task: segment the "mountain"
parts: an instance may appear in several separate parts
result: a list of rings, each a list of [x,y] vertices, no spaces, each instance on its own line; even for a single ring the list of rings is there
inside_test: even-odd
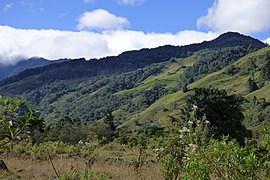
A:
[[[42,85],[44,81],[49,81],[69,79],[74,79],[87,78],[102,75],[109,75],[117,73],[121,73],[130,71],[145,67],[145,66],[170,60],[170,58],[183,58],[192,55],[192,53],[205,49],[219,49],[229,47],[233,47],[240,46],[253,49],[253,50],[262,48],[266,46],[265,44],[251,37],[245,36],[238,33],[229,32],[220,36],[212,41],[195,44],[184,46],[171,46],[169,45],[151,49],[144,49],[136,51],[131,51],[125,52],[119,55],[119,56],[102,58],[98,60],[94,59],[87,61],[83,58],[79,59],[75,59],[66,63],[56,64],[35,69],[27,70],[16,76],[7,79],[1,82],[1,85],[9,84],[15,82],[19,81],[32,76],[37,76],[40,81],[37,85]]]
[[[113,111],[115,118],[117,124],[123,126],[139,126],[148,123],[155,123],[160,122],[168,117],[167,115],[177,115],[186,93],[182,93],[182,89],[186,84],[190,88],[195,84],[210,76],[223,71],[227,67],[243,58],[245,59],[251,53],[256,53],[258,49],[267,48],[265,44],[253,38],[236,33],[229,32],[224,34],[212,41],[180,47],[176,46],[165,46],[152,49],[144,49],[137,51],[131,51],[123,53],[118,56],[103,58],[98,60],[94,59],[87,61],[84,59],[73,60],[59,64],[53,64],[39,68],[31,69],[25,71],[15,76],[8,78],[1,82],[0,90],[0,94],[7,96],[18,96],[25,99],[31,104],[39,108],[42,116],[50,123],[66,115],[86,121],[94,122],[103,118],[107,112]],[[225,81],[216,87],[221,88],[226,87],[224,83],[233,84],[233,83]],[[211,85],[215,80],[204,82],[201,86]],[[266,55],[258,53],[258,58]],[[246,81],[239,81],[239,83],[246,83]],[[227,89],[231,92],[234,90]]]
[[[34,57],[27,60],[22,60],[17,63],[18,64],[12,65],[0,65],[0,80],[2,80],[8,77],[14,76],[25,70],[40,67],[45,66],[50,64],[59,63],[64,61],[66,60],[57,60],[53,61],[47,60],[43,58],[35,57]]]

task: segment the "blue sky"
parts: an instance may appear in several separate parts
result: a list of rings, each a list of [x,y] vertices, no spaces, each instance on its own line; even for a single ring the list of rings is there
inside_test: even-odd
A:
[[[207,13],[207,9],[213,4],[214,0],[205,0],[201,1],[197,0],[171,0],[167,1],[163,0],[146,0],[138,4],[129,4],[121,3],[116,0],[97,0],[86,3],[84,0],[0,0],[0,6],[2,9],[0,16],[0,25],[7,25],[15,28],[36,29],[46,29],[67,30],[76,31],[77,20],[83,12],[99,9],[104,9],[117,16],[126,17],[131,23],[129,29],[147,32],[168,32],[175,33],[182,30],[193,29],[197,29],[196,24],[197,18]]]
[[[167,44],[178,45],[183,45],[200,42],[206,40],[210,40],[227,31],[236,31],[257,38],[266,42],[270,42],[270,1],[266,0],[169,0],[58,0],[0,0],[0,37],[2,41],[0,44],[0,63],[13,63],[22,58],[28,58],[34,56],[41,56],[49,59],[87,57],[85,58],[101,57],[111,55],[116,55],[124,51],[143,48],[147,47],[150,48]]]

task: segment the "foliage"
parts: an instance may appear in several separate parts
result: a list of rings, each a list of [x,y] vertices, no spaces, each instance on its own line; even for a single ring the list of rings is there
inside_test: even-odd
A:
[[[209,179],[212,177],[219,179],[228,179],[226,178],[235,179],[244,179],[248,178],[253,179],[259,179],[261,171],[266,170],[260,165],[262,165],[258,156],[256,156],[256,148],[252,146],[241,147],[236,141],[228,141],[228,138],[225,138],[220,141],[216,140],[211,140],[211,142],[204,148],[199,149],[196,153],[189,153],[190,160],[186,163],[184,168],[185,174],[185,178],[190,179]]]
[[[268,179],[270,176],[269,166],[270,160],[270,136],[269,131],[265,131],[263,140],[259,143],[253,143],[250,141],[246,141],[244,145],[239,144],[237,141],[225,136],[220,139],[215,139],[209,135],[209,131],[211,124],[206,120],[197,122],[195,126],[192,120],[187,126],[183,126],[181,121],[174,119],[164,140],[160,148],[155,150],[162,165],[165,179],[181,179],[179,178],[188,179]]]
[[[143,91],[133,92],[126,94],[116,94],[116,92],[133,88],[137,86],[148,77],[157,73],[163,68],[163,65],[153,65],[153,66],[122,74],[118,74],[113,76],[98,76],[84,81],[78,80],[69,81],[69,84],[64,81],[56,81],[42,87],[37,90],[33,90],[24,94],[23,96],[36,106],[40,107],[43,117],[50,117],[54,119],[59,119],[64,116],[67,115],[73,118],[78,118],[85,122],[85,121],[92,122],[102,119],[108,112],[120,108],[129,113],[137,112],[150,105],[149,103],[144,101],[145,94],[147,93],[149,100],[152,103],[158,99],[157,92],[160,88],[150,87],[147,92]],[[117,120],[119,121],[123,121],[128,117],[124,116]]]
[[[237,171],[244,166],[251,165],[247,168],[252,168],[257,164],[257,159],[248,161],[242,162],[237,161],[235,166],[230,167],[230,161],[236,161],[238,156],[243,155],[244,159],[253,157],[252,150],[246,152],[243,146],[245,146],[244,139],[249,133],[241,123],[243,116],[241,109],[241,98],[234,95],[227,95],[226,91],[215,89],[198,88],[194,89],[194,93],[189,95],[186,100],[186,106],[182,110],[180,119],[171,117],[171,122],[167,125],[166,132],[160,145],[160,148],[156,150],[158,158],[162,165],[165,179],[177,179],[184,175],[185,178],[192,179],[209,179],[212,177],[218,177],[220,178],[229,177],[232,172],[237,165],[242,167],[238,167]],[[221,153],[227,153],[227,150],[220,145],[228,142],[233,144],[230,148],[234,146],[237,148],[236,152],[228,151],[228,158]],[[222,167],[210,167],[210,163],[214,165],[220,161],[222,162]],[[212,149],[217,150],[218,155],[210,153]],[[235,153],[235,159],[231,159],[230,153]],[[249,176],[253,169],[249,170],[251,171],[243,175],[245,177]],[[225,168],[229,172],[221,173],[222,168]],[[212,147],[213,143],[214,144],[221,148]],[[224,135],[230,135],[225,139],[223,139]],[[227,158],[223,163],[222,157]],[[231,140],[235,138],[238,142]],[[209,150],[208,154],[204,153]],[[233,177],[238,175],[233,174]],[[217,160],[214,158],[220,158]],[[243,173],[241,170],[239,173]]]
[[[0,147],[3,146],[10,144],[13,145],[14,142],[17,142],[23,139],[31,138],[32,137],[38,132],[42,130],[43,126],[43,121],[37,118],[37,111],[33,109],[22,100],[11,98],[2,99],[2,97],[0,97],[0,122],[1,126],[0,133]]]
[[[249,75],[252,77],[254,77],[254,75],[258,67],[257,66],[255,62],[256,60],[253,56],[252,58],[248,58],[247,62],[246,63],[242,68],[240,73],[242,74]]]
[[[231,65],[227,67],[229,68],[226,69],[226,74],[230,75],[234,75],[240,71],[240,68],[238,67],[233,66],[235,65]]]
[[[245,109],[249,109],[248,110],[245,114],[245,125],[248,127],[252,127],[258,125],[269,118],[269,102],[265,101],[267,100],[263,98],[258,98],[255,96],[253,96],[246,104],[246,105]]]
[[[204,116],[202,120],[190,121],[185,126],[180,119],[172,118],[170,123],[167,128],[167,132],[159,148],[155,150],[158,159],[161,163],[163,168],[163,174],[166,179],[178,179],[180,176],[183,167],[185,163],[189,160],[189,155],[188,157],[189,152],[193,152],[197,150],[197,149],[206,145],[210,139],[209,134],[209,130],[208,126],[209,122]]]
[[[270,178],[269,164],[270,162],[270,153],[269,149],[270,135],[268,130],[264,130],[264,135],[263,144],[253,144],[249,142],[246,142],[244,147],[235,141],[234,140],[230,141],[227,137],[223,137],[222,141],[216,140],[211,140],[208,145],[200,149],[194,153],[189,153],[190,159],[186,164],[184,168],[186,178],[197,179],[210,179],[210,177],[214,177],[218,179],[228,179],[226,178],[235,179],[266,179]],[[208,178],[201,178],[206,177]]]
[[[234,62],[245,55],[251,52],[251,49],[243,48],[245,47],[229,47],[231,48],[226,48],[219,50],[205,50],[200,53],[200,58],[192,67],[188,67],[184,73],[181,77],[181,78],[185,83],[189,84],[213,72],[215,72],[225,67]],[[235,73],[236,69],[232,66],[228,71],[227,73]]]
[[[210,123],[210,128],[211,134],[213,134],[215,138],[219,138],[225,135],[226,136],[228,135],[233,138],[237,138],[235,139],[242,144],[244,143],[244,138],[251,136],[250,132],[241,124],[244,117],[241,107],[242,98],[240,96],[232,95],[228,95],[226,91],[222,90],[208,88],[194,88],[194,94],[190,95],[186,100],[187,106],[182,109],[181,115],[184,122],[199,120],[205,116]],[[194,119],[190,119],[192,115],[192,113],[196,113],[192,116],[196,117]],[[193,111],[195,107],[196,111]]]
[[[134,149],[137,150],[136,157],[134,161],[133,160],[134,168],[137,174],[141,171],[144,165],[145,165],[146,159],[147,154],[146,154],[148,147],[147,148],[148,142],[148,138],[149,138],[146,132],[141,132],[143,133],[140,133],[132,135],[131,140],[129,143],[129,147]]]
[[[116,129],[117,127],[114,122],[114,117],[112,113],[113,112],[109,112],[106,116],[104,120],[104,121],[109,127],[108,131],[109,131],[112,133],[108,136],[110,137],[107,137],[109,141],[113,141],[113,140],[116,136]]]
[[[189,90],[187,86],[187,83],[184,83],[182,86],[182,91],[185,93]]]
[[[261,73],[261,78],[264,80],[269,80],[270,76],[270,55],[269,53],[265,55],[265,58],[266,62],[262,68]]]
[[[247,82],[247,89],[248,93],[250,93],[258,89],[258,87],[256,83],[253,79],[249,78]]]
[[[76,144],[80,141],[88,141],[89,139],[90,132],[87,125],[83,123],[78,119],[71,119],[70,117],[66,116],[65,117],[50,125],[40,137],[37,142],[52,141],[60,141],[64,143],[72,144]]]

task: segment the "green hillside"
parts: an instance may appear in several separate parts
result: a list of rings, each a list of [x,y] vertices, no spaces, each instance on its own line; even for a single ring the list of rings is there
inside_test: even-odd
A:
[[[186,94],[182,91],[188,87],[189,89],[200,87],[211,86],[217,88],[225,89],[230,93],[242,94],[251,99],[256,93],[259,94],[258,98],[263,97],[269,100],[267,96],[267,83],[261,80],[261,70],[267,59],[263,57],[269,52],[269,47],[262,49],[266,45],[255,39],[236,33],[225,33],[213,41],[181,47],[166,46],[152,49],[143,49],[139,51],[126,52],[116,57],[110,57],[97,60],[86,61],[83,59],[73,60],[68,62],[51,65],[40,68],[25,71],[18,75],[7,79],[0,83],[0,94],[6,96],[13,96],[22,98],[40,110],[41,115],[49,125],[50,124],[66,116],[73,118],[77,118],[85,122],[95,122],[104,118],[108,112],[113,112],[115,119],[117,125],[121,127],[139,128],[148,122],[157,123],[161,123],[169,118],[169,115],[174,116],[178,115]],[[250,93],[246,92],[246,85],[249,77],[258,84],[259,89]],[[246,125],[252,125],[257,123],[252,120]],[[255,69],[248,66],[252,63],[256,65]]]
[[[270,88],[269,79],[262,78],[262,70],[265,66],[270,60],[270,47],[267,47],[253,53],[247,55],[230,65],[216,72],[210,74],[188,85],[188,87],[191,91],[193,88],[206,87],[212,87],[225,90],[231,94],[239,94],[244,96],[247,100],[244,104],[243,108],[244,108],[246,117],[245,121],[245,125],[254,129],[259,129],[253,126],[263,127],[263,123],[270,123]],[[131,126],[139,122],[139,124],[147,124],[150,122],[156,122],[161,123],[168,120],[169,116],[173,116],[178,117],[180,112],[180,107],[184,102],[185,96],[191,92],[184,93],[180,91],[175,93],[164,96],[154,103],[144,111],[140,113],[135,115],[130,121],[126,122],[123,126]],[[258,89],[252,92],[248,92],[248,87],[247,83],[249,78],[253,78],[258,86]],[[265,106],[261,109],[257,110],[254,104],[251,108],[251,104],[254,100],[254,95],[257,99],[259,105],[259,99],[263,97],[263,102],[265,99]],[[231,68],[235,69],[235,72],[230,73]]]

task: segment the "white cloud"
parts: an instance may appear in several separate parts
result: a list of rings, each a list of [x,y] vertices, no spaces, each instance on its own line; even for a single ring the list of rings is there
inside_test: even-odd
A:
[[[8,26],[0,26],[0,63],[5,64],[12,64],[21,58],[29,58],[35,56],[43,57],[48,59],[73,58],[84,57],[88,59],[92,58],[96,58],[114,55],[117,55],[125,51],[146,48],[151,48],[168,44],[177,45],[184,45],[201,42],[205,40],[211,40],[219,35],[211,32],[206,33],[195,31],[183,31],[176,34],[169,34],[171,33],[163,34],[151,33],[147,34],[143,32],[137,31],[122,30],[106,31],[102,33],[86,32],[87,31],[79,32],[51,30],[16,29]]]
[[[143,1],[145,0],[118,0],[118,3],[122,4],[133,5],[139,5],[145,2]]]
[[[122,17],[118,17],[105,10],[102,9],[98,9],[91,12],[86,12],[78,19],[79,23],[77,26],[77,29],[80,30],[109,30],[122,29],[130,25],[130,23],[127,18]]]
[[[95,57],[101,57],[109,52],[106,41],[102,35],[100,34],[89,32],[72,32],[68,31],[48,30],[33,30],[15,29],[10,27],[4,26],[0,26],[0,39],[3,39],[0,42],[0,62],[3,64],[12,64],[21,58],[28,58],[36,56],[52,59],[65,58],[63,57],[71,58],[84,57],[88,58]]]
[[[10,10],[13,6],[13,3],[9,3],[11,4],[6,4],[4,7],[4,11],[6,12]]]
[[[270,29],[270,13],[269,9],[270,5],[270,0],[216,0],[212,7],[208,9],[208,14],[198,19],[197,22],[198,27],[207,27],[214,31],[220,32],[229,31],[237,31],[242,33],[249,34],[259,32]]]
[[[108,46],[111,52],[111,54],[118,54],[121,52],[129,50],[135,50],[143,48],[152,48],[156,47],[170,44],[171,45],[187,45],[189,44],[201,42],[205,40],[211,40],[218,36],[217,34],[211,32],[205,33],[196,31],[192,31],[186,30],[187,31],[183,31],[176,33],[178,34],[164,33],[146,33],[139,31],[109,31],[103,32],[104,37],[107,41],[108,42]]]

